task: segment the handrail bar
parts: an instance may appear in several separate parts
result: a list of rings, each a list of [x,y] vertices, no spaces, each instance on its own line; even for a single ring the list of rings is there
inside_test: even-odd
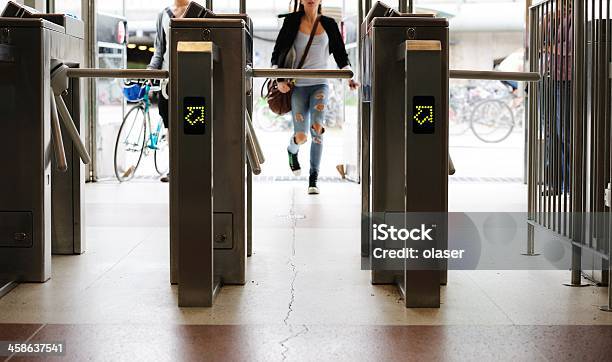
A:
[[[282,68],[272,69],[257,68],[255,69],[251,69],[247,71],[252,77],[259,78],[283,78],[306,79],[317,79],[321,78],[332,79],[352,79],[354,75],[353,71],[348,69],[286,69]]]
[[[534,72],[513,72],[491,71],[458,70],[450,70],[450,79],[467,79],[490,80],[522,81],[531,82],[536,82],[541,80],[541,74]]]
[[[163,70],[137,69],[107,69],[85,68],[70,68],[67,72],[68,77],[73,78],[108,78],[131,79],[165,79],[169,78],[169,71]]]

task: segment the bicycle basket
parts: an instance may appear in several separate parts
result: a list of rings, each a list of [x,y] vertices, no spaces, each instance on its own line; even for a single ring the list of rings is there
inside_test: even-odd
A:
[[[147,90],[145,85],[135,84],[131,84],[133,85],[128,85],[123,88],[123,92],[125,99],[126,97],[127,102],[137,102],[143,99],[144,99]]]

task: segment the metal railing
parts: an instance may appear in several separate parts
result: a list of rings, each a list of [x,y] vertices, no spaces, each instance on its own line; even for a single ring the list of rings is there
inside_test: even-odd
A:
[[[249,72],[252,77],[259,78],[295,78],[306,79],[311,78],[318,79],[316,78],[337,79],[351,79],[354,75],[353,71],[345,69],[280,69],[250,69]]]
[[[529,23],[529,60],[531,71],[541,73],[544,77],[537,87],[532,87],[529,97],[528,151],[529,155],[528,200],[529,216],[533,226],[542,226],[560,235],[572,243],[572,272],[571,285],[580,287],[582,272],[581,252],[585,247],[594,250],[605,259],[610,260],[610,249],[611,229],[608,220],[610,208],[605,204],[604,195],[612,178],[610,136],[611,92],[610,71],[612,28],[610,17],[610,0],[593,1],[571,0],[546,0],[531,7]],[[531,253],[533,253],[533,230],[530,231]],[[603,274],[602,281],[609,284],[609,275]],[[612,294],[609,287],[610,298],[608,307],[612,305]]]
[[[536,72],[513,72],[491,71],[465,70],[449,70],[449,78],[454,79],[462,79],[485,80],[496,80],[500,81],[504,80],[511,81],[516,81],[535,82],[541,80],[541,75]]]

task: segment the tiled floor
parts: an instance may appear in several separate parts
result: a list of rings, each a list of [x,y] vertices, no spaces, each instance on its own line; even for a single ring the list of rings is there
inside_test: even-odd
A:
[[[73,361],[102,360],[107,361],[217,361],[276,361],[287,360],[406,361],[441,360],[456,361],[468,360],[475,361],[607,361],[612,351],[612,328],[599,326],[345,326],[318,325],[297,327],[291,336],[274,327],[265,325],[221,326],[169,325],[164,328],[153,328],[147,325],[115,325],[111,324],[93,325],[75,325],[25,325],[38,331],[30,337],[30,342],[61,341],[66,344],[66,354],[61,358]],[[3,325],[4,330],[12,331],[23,326]],[[12,357],[10,361],[24,361],[29,359]]]
[[[171,360],[204,357],[234,360],[329,359],[399,360],[428,358],[441,359],[599,360],[598,352],[610,354],[612,347],[612,326],[612,314],[600,312],[597,306],[605,303],[606,288],[568,288],[560,285],[570,277],[567,271],[450,271],[449,283],[442,291],[441,309],[405,309],[394,286],[371,286],[369,272],[360,270],[359,234],[360,212],[360,186],[350,183],[323,183],[321,196],[306,196],[305,184],[292,182],[255,183],[254,254],[248,261],[248,283],[244,286],[225,286],[210,309],[178,309],[176,287],[170,286],[168,268],[167,186],[159,183],[103,184],[87,185],[87,254],[53,257],[53,279],[44,284],[22,284],[0,301],[0,334],[0,340],[66,340],[71,360]],[[526,187],[521,184],[489,183],[451,183],[450,202],[451,211],[525,211]]]

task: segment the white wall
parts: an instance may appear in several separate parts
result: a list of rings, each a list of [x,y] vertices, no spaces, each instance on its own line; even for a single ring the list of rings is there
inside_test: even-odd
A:
[[[450,53],[450,67],[456,69],[468,69],[489,70],[493,69],[493,63],[495,59],[504,58],[518,49],[524,47],[524,32],[484,32],[451,32],[450,37],[451,42]]]

